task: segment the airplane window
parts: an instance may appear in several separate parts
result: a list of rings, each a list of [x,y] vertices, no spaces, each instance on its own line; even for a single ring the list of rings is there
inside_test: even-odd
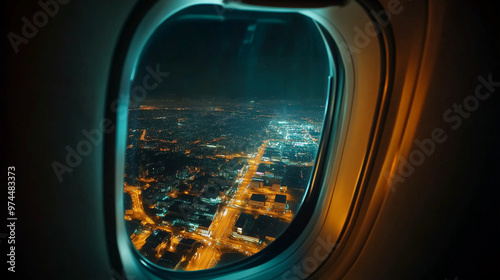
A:
[[[213,5],[197,5],[182,10],[171,16],[158,27],[145,45],[137,62],[131,82],[124,188],[125,224],[132,244],[144,258],[160,267],[173,270],[192,271],[221,267],[247,258],[263,250],[283,233],[299,211],[310,184],[320,144],[329,94],[330,58],[318,24],[308,17],[298,13],[225,10]]]

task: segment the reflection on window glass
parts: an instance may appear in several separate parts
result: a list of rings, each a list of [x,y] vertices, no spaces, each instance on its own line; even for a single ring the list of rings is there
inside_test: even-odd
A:
[[[315,23],[308,17],[295,13],[275,13],[226,10],[222,13],[220,6],[200,5],[183,10],[171,17],[156,29],[143,50],[132,78],[124,191],[125,217],[128,233],[135,248],[146,258],[157,265],[174,270],[200,270],[223,266],[246,258],[262,250],[279,236],[290,224],[300,207],[314,167],[322,129],[327,95],[329,62],[325,45]]]

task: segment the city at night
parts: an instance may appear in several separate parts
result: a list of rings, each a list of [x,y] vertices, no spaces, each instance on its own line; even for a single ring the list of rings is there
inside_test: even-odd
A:
[[[276,239],[290,223],[299,209],[307,187],[315,160],[322,128],[325,106],[317,101],[299,104],[276,100],[244,101],[212,101],[187,99],[158,102],[154,105],[142,105],[129,111],[129,133],[127,151],[124,189],[125,197],[125,216],[127,229],[134,246],[144,257],[163,267],[178,270],[200,270],[228,264],[259,252]]]

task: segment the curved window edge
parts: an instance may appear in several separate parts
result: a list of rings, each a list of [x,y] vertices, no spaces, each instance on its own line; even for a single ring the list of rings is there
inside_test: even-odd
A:
[[[123,171],[119,167],[124,164],[123,161],[123,157],[120,161],[119,153],[124,151],[119,148],[125,146],[124,142],[123,144],[124,139],[120,140],[120,137],[116,137],[126,131],[126,125],[120,125],[120,119],[127,119],[126,117],[122,117],[127,115],[126,111],[128,110],[128,102],[127,98],[122,98],[120,102],[118,102],[118,106],[116,111],[116,115],[108,112],[108,116],[111,115],[110,117],[116,120],[117,127],[116,136],[106,139],[106,150],[109,151],[105,154],[112,155],[119,155],[114,159],[108,159],[106,166],[113,166],[115,168],[105,173],[108,174],[113,174],[113,176],[106,176],[105,183],[108,183],[114,181],[112,187],[117,187],[121,190],[117,192],[115,188],[110,192],[107,184],[105,189],[107,189],[105,198],[109,196],[114,198],[113,202],[119,201],[123,201],[122,193],[121,188],[123,185],[119,182],[123,180],[119,173],[123,176]],[[321,190],[320,186],[321,182],[316,178],[326,172],[327,164],[324,162],[320,162],[325,160],[324,157],[326,157],[326,153],[325,149],[332,146],[332,144],[336,144],[325,140],[325,136],[323,135],[321,140],[322,144],[321,145],[322,147],[318,153],[317,162],[315,166],[314,178],[312,180],[311,191],[308,195],[308,199],[312,199],[311,192],[315,192],[319,193]],[[264,261],[269,260],[276,257],[269,254],[257,254],[241,262],[246,264],[241,266],[231,268],[230,270],[234,271],[240,269],[245,269],[249,267],[255,267],[257,266],[256,262],[260,262]],[[334,113],[340,114],[340,110],[341,102],[334,102],[334,106],[329,101],[329,109],[326,114],[331,115],[325,120],[325,128],[335,130],[339,124],[334,122]],[[120,226],[120,220],[124,216],[120,214],[125,211],[123,211],[123,207],[116,206],[120,203],[114,203],[110,205],[109,199],[106,203],[106,208],[108,211],[108,213],[106,221],[110,220],[110,216],[115,216],[116,225]],[[115,84],[109,86],[109,93],[114,92],[114,94],[109,94],[108,97],[108,104],[110,104],[116,100],[120,100],[119,95],[120,90],[116,88],[123,88],[123,81],[122,77],[120,77],[121,84]],[[340,91],[333,93],[332,89],[329,96],[331,98],[332,96],[337,98],[342,96],[337,92],[343,92],[342,87],[345,85],[341,79],[334,79],[330,78],[330,86],[335,89]],[[228,270],[223,267],[219,268],[215,268],[208,271],[200,271],[207,277],[213,277],[220,272],[228,272]],[[127,64],[124,62],[127,58],[127,54],[120,53],[115,56],[114,61],[119,60],[123,60],[112,65],[118,64],[123,66]],[[115,232],[111,232],[107,238],[113,239],[114,234],[114,240],[118,243],[123,242],[123,240],[120,240],[120,229]],[[111,77],[122,76],[122,69],[118,66],[113,68]],[[126,46],[126,49],[131,45],[126,43],[131,43],[133,35],[128,34],[128,39],[122,39],[120,44]],[[318,206],[311,203],[308,203],[309,207],[306,208],[309,213],[309,216],[312,216],[314,209]],[[152,4],[147,7],[142,6],[142,9],[138,9],[144,16],[154,5]],[[183,274],[188,277],[192,277],[196,272],[178,272],[176,271],[172,273],[180,275]],[[151,265],[146,262],[140,259],[142,256],[136,252],[138,256],[134,257],[138,257],[143,266],[151,268]],[[111,257],[116,259],[117,254],[123,261],[131,261],[129,260],[125,260],[123,254],[118,253]],[[272,246],[276,243],[275,247],[283,246],[277,241],[282,238],[280,238],[268,246]],[[337,53],[331,57],[333,60],[335,56],[342,56],[337,48]],[[323,29],[322,33],[326,36],[330,36],[329,32]],[[305,205],[303,205],[297,216],[301,213],[305,213],[306,210],[302,211]],[[336,73],[331,73],[337,76],[343,72],[338,70]],[[120,243],[116,247],[116,251],[120,252]],[[339,63],[335,64],[332,60],[329,65],[335,65],[339,66]],[[293,226],[291,224],[286,231],[292,230]],[[136,22],[136,28],[133,28],[136,30],[141,22]],[[319,25],[317,26],[322,26],[316,19],[312,19]],[[118,261],[115,261],[115,266],[119,267]],[[157,274],[165,276],[164,271]],[[330,130],[327,137],[332,137]],[[130,249],[134,250],[133,246],[129,246],[129,250]],[[328,49],[332,50],[332,46],[330,44]],[[132,245],[131,240],[127,240],[130,245]],[[312,221],[307,220],[306,225]],[[300,235],[304,235],[304,232],[297,234]],[[138,18],[135,14],[132,18]],[[111,96],[115,95],[116,99],[115,99]],[[338,107],[335,111],[333,107]],[[326,123],[327,121],[331,122],[327,125]],[[313,209],[307,209],[312,206]],[[109,214],[110,212],[114,212],[114,214]],[[338,46],[335,44],[334,49]],[[170,274],[167,276],[175,276]],[[338,58],[339,62],[342,59]],[[124,92],[121,92],[123,97]],[[318,27],[324,29],[324,25],[323,27]],[[116,220],[117,216],[119,220]],[[138,266],[136,269],[140,269]],[[157,268],[153,268],[153,272],[154,270]],[[206,274],[210,272],[208,276]],[[127,238],[129,236],[124,236]],[[178,279],[185,278],[182,277]],[[125,73],[128,71],[124,71]],[[321,166],[321,170],[319,170]],[[113,206],[115,206],[113,210]],[[278,255],[282,253],[278,253]],[[131,33],[134,34],[135,32]],[[262,251],[265,252],[266,250]]]

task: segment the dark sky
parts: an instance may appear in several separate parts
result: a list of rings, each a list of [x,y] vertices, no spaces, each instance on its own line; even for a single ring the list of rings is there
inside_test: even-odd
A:
[[[148,42],[141,55],[137,69],[135,83],[142,83],[142,78],[147,74],[144,70],[147,64],[154,68],[158,63],[162,71],[169,72],[170,76],[155,90],[148,92],[148,99],[169,98],[194,98],[203,97],[214,98],[285,99],[298,100],[306,98],[325,99],[328,74],[328,60],[324,44],[313,22],[308,18],[299,14],[251,12],[228,10],[222,12],[214,6],[204,5],[190,8],[179,13],[162,24],[155,32]],[[223,14],[224,18],[218,15]]]

